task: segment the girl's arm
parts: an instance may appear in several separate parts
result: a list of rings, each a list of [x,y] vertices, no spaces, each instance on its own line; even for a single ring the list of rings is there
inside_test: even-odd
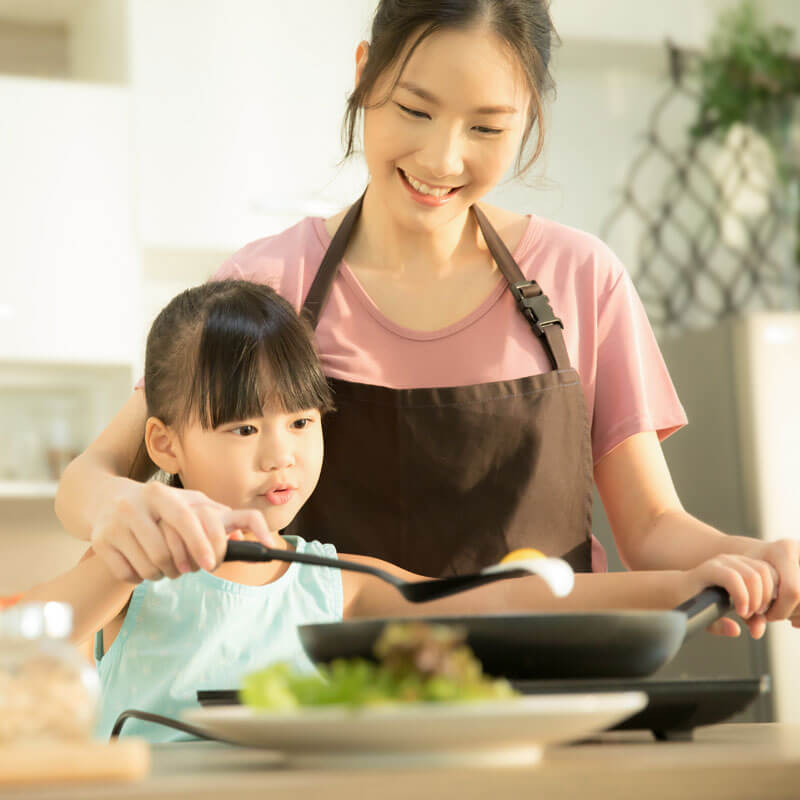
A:
[[[103,627],[121,612],[133,591],[133,585],[115,578],[103,562],[90,549],[73,569],[50,581],[39,585],[25,593],[20,599],[20,603],[39,603],[54,601],[69,603],[73,608],[73,628],[70,640],[77,644],[86,640]]]
[[[595,468],[594,477],[623,562],[632,570],[673,569],[688,569],[720,554],[725,553],[766,561],[774,567],[779,576],[778,595],[767,616],[771,620],[791,618],[800,625],[800,614],[797,610],[800,602],[800,542],[793,540],[769,542],[742,536],[727,535],[693,517],[684,510],[675,490],[657,435],[652,431],[631,436],[600,460]]]
[[[694,596],[707,586],[720,585],[730,593],[733,607],[742,618],[752,620],[751,632],[757,639],[764,631],[763,615],[771,600],[776,581],[775,572],[764,562],[721,555],[687,571],[670,571],[576,574],[573,591],[565,598],[556,598],[540,578],[533,576],[501,581],[438,600],[424,603],[410,603],[392,586],[377,578],[359,573],[343,572],[345,617],[419,616],[514,612],[562,612],[610,609],[671,609]],[[406,580],[421,580],[419,576],[382,561],[362,556],[347,555],[343,557],[380,567]],[[727,619],[717,630],[729,635],[738,635],[738,625]]]

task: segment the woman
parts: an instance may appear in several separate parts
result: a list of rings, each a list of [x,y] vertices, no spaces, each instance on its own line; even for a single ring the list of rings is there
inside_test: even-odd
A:
[[[640,303],[623,268],[601,242],[583,233],[531,216],[517,215],[481,202],[514,161],[522,172],[523,150],[535,131],[534,161],[544,141],[542,99],[551,82],[548,70],[552,29],[545,0],[385,0],[376,10],[371,39],[356,51],[356,86],[347,108],[348,154],[353,153],[358,114],[364,114],[364,151],[371,181],[360,201],[328,220],[306,219],[280,235],[252,243],[236,254],[216,275],[270,283],[297,306],[316,328],[318,347],[338,408],[325,425],[326,461],[317,491],[294,524],[293,533],[333,542],[340,550],[377,556],[423,574],[461,573],[495,561],[514,547],[529,546],[567,558],[578,570],[605,569],[604,553],[591,536],[592,480],[597,484],[623,560],[631,569],[688,568],[721,552],[736,554],[746,566],[756,558],[772,563],[780,575],[780,593],[767,618],[791,618],[800,596],[797,542],[767,543],[720,533],[682,511],[658,442],[686,422]],[[133,581],[218,563],[231,511],[204,496],[126,479],[142,439],[146,411],[142,392],[137,390],[108,428],[63,475],[56,510],[68,530],[88,539],[117,577]],[[753,631],[764,627],[766,607],[747,623]]]

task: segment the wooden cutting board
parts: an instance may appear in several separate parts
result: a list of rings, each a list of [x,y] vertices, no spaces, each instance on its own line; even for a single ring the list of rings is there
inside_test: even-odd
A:
[[[0,787],[11,785],[90,781],[130,781],[144,778],[150,772],[150,746],[144,739],[124,738],[113,742],[93,741],[70,743],[47,742],[5,745],[0,748]]]

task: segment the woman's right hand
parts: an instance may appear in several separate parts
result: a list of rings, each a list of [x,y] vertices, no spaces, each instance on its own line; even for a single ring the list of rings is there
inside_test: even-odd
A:
[[[170,487],[155,481],[144,483],[129,481],[123,491],[103,505],[92,529],[90,538],[92,547],[117,579],[133,583],[165,577],[174,578],[183,573],[200,569],[213,570],[222,562],[230,533],[241,530],[249,530],[266,546],[275,546],[277,534],[270,531],[262,514],[254,509],[234,510],[211,499],[201,492]]]

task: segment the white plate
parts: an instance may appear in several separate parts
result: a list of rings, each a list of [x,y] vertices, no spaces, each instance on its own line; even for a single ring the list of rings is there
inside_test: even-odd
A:
[[[181,718],[210,735],[242,745],[281,751],[293,764],[309,766],[485,765],[507,765],[530,764],[539,761],[544,745],[573,741],[607,728],[641,710],[648,703],[645,692],[632,692],[537,695],[493,701],[446,704],[423,703],[354,709],[337,706],[303,708],[289,712],[269,712],[238,705],[202,707],[185,711]]]

